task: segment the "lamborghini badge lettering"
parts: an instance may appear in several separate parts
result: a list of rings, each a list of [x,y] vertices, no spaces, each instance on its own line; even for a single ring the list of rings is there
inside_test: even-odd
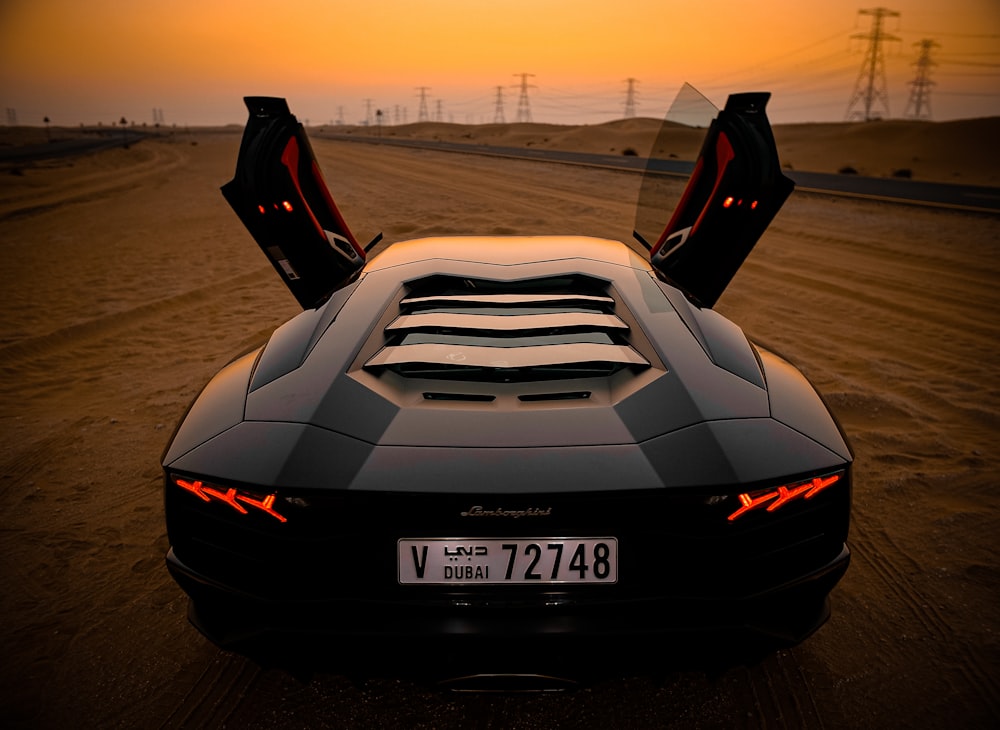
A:
[[[501,508],[493,509],[487,509],[482,506],[472,506],[469,510],[459,513],[463,517],[497,517],[518,519],[524,517],[547,517],[551,515],[552,507],[543,508],[529,507],[530,508],[519,510],[506,510]]]

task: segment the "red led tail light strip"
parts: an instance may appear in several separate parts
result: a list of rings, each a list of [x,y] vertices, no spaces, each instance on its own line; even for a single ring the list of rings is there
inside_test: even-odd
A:
[[[223,491],[212,486],[207,485],[200,480],[190,481],[178,478],[172,478],[175,484],[206,502],[217,501],[223,502],[241,514],[249,514],[244,504],[267,514],[283,523],[288,522],[286,518],[274,509],[276,494],[271,494],[261,499],[249,494],[240,492],[234,488],[230,488]]]
[[[766,511],[773,512],[789,502],[799,498],[810,499],[837,482],[841,479],[841,474],[834,474],[826,477],[817,477],[811,480],[778,487],[774,489],[752,493],[743,493],[737,496],[742,506],[727,518],[732,522],[746,513],[757,509],[766,505]]]
[[[275,493],[267,496],[262,500],[258,501],[248,496],[240,495],[236,498],[244,503],[254,507],[268,514],[282,522],[287,522],[286,518],[272,508],[276,498]]]

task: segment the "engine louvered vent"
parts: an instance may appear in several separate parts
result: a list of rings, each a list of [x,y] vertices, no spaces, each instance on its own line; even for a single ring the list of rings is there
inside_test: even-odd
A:
[[[574,276],[506,282],[435,277],[413,283],[411,293],[400,301],[400,314],[385,327],[386,345],[364,364],[367,369],[385,368],[409,377],[496,382],[521,382],[552,379],[608,376],[625,367],[642,368],[650,363],[627,342],[628,325],[615,313],[615,300],[606,294],[606,285],[588,277]]]

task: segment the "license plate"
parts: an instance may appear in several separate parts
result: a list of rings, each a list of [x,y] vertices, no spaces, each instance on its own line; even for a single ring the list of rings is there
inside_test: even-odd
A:
[[[464,539],[446,538],[402,539],[398,541],[399,584],[467,585],[472,584],[550,584],[617,583],[617,542],[616,538],[598,538]]]

